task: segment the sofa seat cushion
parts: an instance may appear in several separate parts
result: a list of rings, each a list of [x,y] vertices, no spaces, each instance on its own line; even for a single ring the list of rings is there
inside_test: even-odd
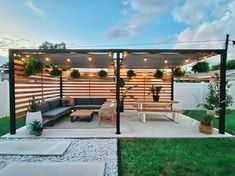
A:
[[[48,101],[48,102],[50,109],[51,110],[55,109],[59,107],[61,107],[61,100],[59,99],[55,99],[57,100],[52,100]]]
[[[48,112],[50,109],[48,102],[44,102],[41,104],[41,108],[40,108],[42,113]]]
[[[73,106],[73,108],[77,109],[81,109],[79,108],[84,109],[82,108],[86,109],[84,108],[91,109],[97,109],[101,108],[101,105],[77,105]]]
[[[91,103],[91,99],[89,98],[75,98],[76,105],[90,105]]]
[[[91,104],[94,105],[101,105],[105,103],[106,102],[106,98],[91,98]]]
[[[71,108],[69,107],[61,107],[48,111],[44,113],[42,113],[43,118],[48,118],[52,117],[53,119],[53,117],[61,115],[67,113],[69,111],[70,111]]]

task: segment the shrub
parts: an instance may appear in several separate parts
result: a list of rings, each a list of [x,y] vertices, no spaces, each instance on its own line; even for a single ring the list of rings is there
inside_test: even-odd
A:
[[[214,119],[214,115],[210,114],[205,114],[202,119],[201,124],[207,126],[211,126],[212,122]]]
[[[158,79],[161,79],[163,76],[163,71],[162,71],[158,69],[157,69],[154,74],[154,77]]]
[[[209,63],[207,62],[200,62],[196,63],[192,68],[192,72],[193,70],[196,74],[197,71],[199,73],[204,72],[208,72],[209,70]]]
[[[220,68],[220,64],[215,64],[217,65],[212,65],[211,70],[219,70]]]
[[[73,79],[79,79],[80,77],[80,72],[77,70],[72,70],[70,74],[70,77]]]
[[[235,69],[235,60],[229,60],[227,63],[227,70]]]

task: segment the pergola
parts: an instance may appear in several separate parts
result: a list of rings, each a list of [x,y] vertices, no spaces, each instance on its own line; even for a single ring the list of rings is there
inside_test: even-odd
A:
[[[9,71],[10,77],[10,134],[16,134],[16,123],[15,80],[15,60],[17,55],[30,55],[35,56],[45,63],[45,58],[49,57],[51,63],[55,63],[60,66],[74,68],[72,67],[85,68],[106,68],[115,67],[116,72],[115,73],[116,80],[120,79],[120,72],[121,68],[132,69],[160,69],[167,68],[172,70],[177,66],[181,66],[213,56],[220,55],[220,106],[219,129],[219,133],[224,134],[225,132],[225,109],[226,87],[226,66],[227,54],[228,34],[227,36],[225,49],[76,49],[54,50],[25,49],[10,49],[9,52],[10,67]],[[116,102],[117,106],[116,111],[116,134],[121,134],[120,125],[120,112],[119,108],[120,102],[120,88],[118,82],[116,81]],[[60,77],[60,97],[63,98],[63,79]],[[171,99],[174,99],[173,87],[171,91]],[[174,79],[171,79],[171,86],[174,87]],[[92,62],[88,61],[87,57],[92,57]],[[66,62],[67,58],[70,58],[70,63]]]

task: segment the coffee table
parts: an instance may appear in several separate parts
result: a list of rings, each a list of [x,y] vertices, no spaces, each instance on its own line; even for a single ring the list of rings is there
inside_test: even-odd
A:
[[[77,119],[82,120],[86,120],[84,121],[90,122],[92,120],[93,116],[93,110],[76,110],[76,111],[70,114],[71,122],[73,122],[77,120]]]

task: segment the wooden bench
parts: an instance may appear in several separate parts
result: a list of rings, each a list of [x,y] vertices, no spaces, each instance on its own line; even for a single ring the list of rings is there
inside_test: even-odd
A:
[[[176,109],[153,109],[147,108],[149,109],[137,109],[138,114],[139,118],[142,114],[142,120],[145,124],[146,120],[146,114],[155,114],[157,112],[161,112],[166,113],[166,114],[164,114],[165,117],[171,120],[176,122],[175,120],[176,114],[178,118],[180,112],[181,114],[183,111],[184,110]],[[172,113],[172,118],[171,118],[168,116],[167,116],[167,112],[168,113]]]

